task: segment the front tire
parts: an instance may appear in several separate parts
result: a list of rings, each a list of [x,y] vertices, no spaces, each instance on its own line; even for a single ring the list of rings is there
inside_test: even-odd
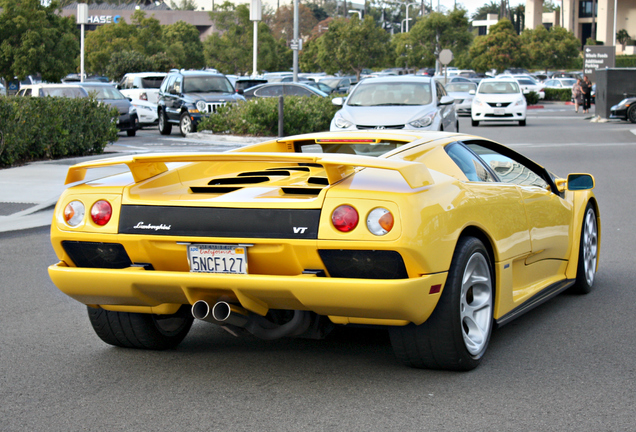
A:
[[[586,209],[581,232],[577,273],[575,285],[571,288],[573,292],[579,294],[587,294],[591,291],[595,278],[598,253],[598,229],[596,212],[592,203],[588,203]]]
[[[519,122],[519,126],[526,126],[526,120],[520,120]]]
[[[471,118],[471,124],[474,128],[475,127],[479,126],[479,121],[475,120],[472,120]]]
[[[196,128],[193,123],[189,113],[183,113],[180,118],[179,126],[180,132],[183,137],[186,137],[188,133],[191,133],[196,132]]]
[[[134,129],[129,130],[125,131],[127,132],[127,136],[130,137],[135,137],[136,135],[136,130]]]
[[[628,120],[632,123],[636,123],[636,105],[634,105],[630,107],[627,113],[627,120]]]
[[[164,111],[161,111],[159,114],[158,124],[158,128],[161,135],[170,135],[172,130],[172,126],[168,121],[167,117]]]
[[[88,313],[90,321],[96,333],[104,342],[118,347],[154,350],[163,350],[176,347],[185,337],[189,331],[193,322],[193,318],[191,314],[189,305],[184,305],[173,315],[160,315],[109,311],[99,308],[88,307]]]
[[[464,371],[471,370],[477,367],[486,352],[493,326],[494,288],[493,271],[487,250],[481,241],[472,237],[464,237],[459,240],[453,258],[445,286],[437,306],[427,321],[419,325],[410,324],[403,327],[390,327],[391,342],[395,353],[399,360],[410,367]]]

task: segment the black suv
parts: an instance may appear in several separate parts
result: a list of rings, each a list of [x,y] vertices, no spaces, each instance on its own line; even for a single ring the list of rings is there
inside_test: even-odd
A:
[[[159,90],[158,108],[159,130],[162,135],[170,135],[173,124],[177,124],[182,135],[196,131],[198,122],[206,115],[216,112],[217,108],[229,102],[236,102],[246,100],[240,95],[235,93],[235,89],[227,78],[223,74],[201,71],[183,71],[172,70],[164,79]]]

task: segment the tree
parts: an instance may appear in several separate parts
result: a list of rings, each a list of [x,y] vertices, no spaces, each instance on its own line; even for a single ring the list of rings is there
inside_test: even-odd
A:
[[[620,29],[616,34],[616,39],[622,46],[622,50],[625,51],[625,47],[627,43],[631,40],[631,38],[628,33],[626,29]]]
[[[189,69],[199,69],[205,67],[205,57],[203,51],[203,45],[200,39],[198,29],[194,25],[181,21],[163,27],[162,34],[166,48],[165,52],[172,60],[182,68]]]
[[[189,10],[193,11],[197,9],[197,5],[195,1],[191,0],[181,0],[177,3],[173,2],[175,1],[170,1],[170,5],[171,9],[176,10]]]
[[[483,36],[478,36],[469,51],[472,62],[473,69],[480,72],[484,72],[491,69],[496,69],[502,71],[511,67],[524,67],[528,60],[519,35],[517,35],[511,22],[507,19],[502,19],[496,24],[490,27],[490,34]]]
[[[120,81],[125,74],[131,72],[143,72],[152,69],[148,57],[136,51],[120,51],[112,53],[105,71],[106,76],[115,81]]]
[[[321,41],[317,55],[317,62],[326,73],[344,72],[354,72],[359,80],[362,69],[384,64],[385,60],[388,56],[389,35],[375,23],[372,17],[368,16],[361,22],[356,15],[349,19],[343,18],[335,19],[330,23],[328,31],[320,37]]]
[[[278,8],[270,23],[268,23],[272,31],[273,36],[277,39],[285,38],[288,46],[293,38],[294,16],[293,6],[289,6],[285,5]],[[302,4],[299,4],[299,35],[301,36],[310,34],[312,30],[318,22],[310,8]]]
[[[30,74],[40,73],[45,81],[56,82],[69,73],[76,70],[76,60],[79,55],[79,38],[73,18],[61,17],[55,13],[58,4],[54,3],[44,7],[39,0],[0,0],[0,7],[3,11],[0,15],[0,75],[8,82],[16,76],[21,79]]]
[[[117,24],[107,24],[99,27],[95,30],[87,33],[85,40],[85,56],[86,70],[89,72],[104,75],[113,53],[125,51],[134,51],[133,40],[136,33],[136,27],[125,22],[122,18]]]
[[[521,35],[521,40],[528,54],[528,59],[531,66],[546,70],[551,70],[571,67],[574,61],[579,55],[579,48],[580,42],[572,33],[561,27],[553,27],[548,31],[542,25],[537,28],[525,30]]]
[[[476,11],[472,16],[472,21],[479,20],[485,20],[488,14],[495,14],[499,15],[500,10],[500,6],[499,2],[495,0],[491,0],[491,2],[483,5],[484,6],[479,7]]]
[[[473,37],[469,29],[469,22],[466,10],[462,9],[455,9],[449,15],[434,12],[416,22],[409,34],[410,42],[412,49],[406,54],[409,66],[415,66],[419,67],[433,65],[442,49],[450,49],[457,60],[466,56]]]

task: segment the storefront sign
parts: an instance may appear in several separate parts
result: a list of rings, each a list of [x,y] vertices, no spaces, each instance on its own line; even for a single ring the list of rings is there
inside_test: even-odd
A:
[[[89,16],[88,19],[88,23],[91,24],[102,24],[113,23],[117,24],[120,21],[121,17],[120,15],[112,16],[108,15],[108,16],[101,15],[103,16]]]

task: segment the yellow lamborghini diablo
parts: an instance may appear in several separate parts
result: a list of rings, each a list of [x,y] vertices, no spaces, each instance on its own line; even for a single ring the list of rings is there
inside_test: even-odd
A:
[[[581,293],[589,292],[594,282],[600,248],[600,217],[591,174],[572,174],[563,179],[503,145],[475,136],[437,132],[414,133],[369,130],[346,133],[329,132],[281,138],[224,153],[131,155],[82,163],[69,168],[67,183],[78,183],[65,191],[56,207],[50,238],[60,261],[49,268],[50,277],[61,291],[87,305],[90,320],[99,337],[114,346],[149,349],[173,348],[185,338],[194,319],[208,321],[237,335],[247,332],[264,339],[287,337],[323,338],[335,325],[368,325],[388,327],[396,356],[408,366],[469,371],[481,362],[494,327],[507,322],[568,288]],[[83,183],[87,169],[125,163],[129,172]]]

